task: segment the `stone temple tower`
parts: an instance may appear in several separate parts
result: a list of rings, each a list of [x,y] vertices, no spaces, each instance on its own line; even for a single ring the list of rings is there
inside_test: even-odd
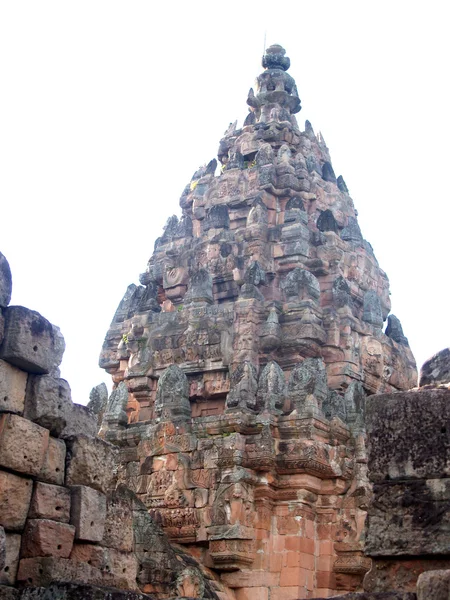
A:
[[[302,132],[295,118],[301,107],[294,79],[287,72],[291,63],[280,45],[268,47],[262,61],[264,69],[247,98],[250,111],[241,129],[232,123],[219,144],[218,157],[196,171],[180,197],[181,218],[170,216],[138,285],[130,285],[115,314],[101,352],[100,365],[112,375],[115,386],[103,419],[102,436],[121,447],[121,479],[134,490],[171,539],[185,546],[243,599],[272,598],[314,598],[340,590],[358,589],[371,561],[362,555],[361,537],[370,489],[367,479],[364,416],[366,396],[412,388],[417,379],[415,362],[397,317],[390,315],[389,284],[359,226],[354,205],[342,176],[335,177],[328,149],[308,122]]]

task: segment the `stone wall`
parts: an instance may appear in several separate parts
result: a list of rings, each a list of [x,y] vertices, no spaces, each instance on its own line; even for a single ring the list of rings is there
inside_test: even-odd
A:
[[[59,377],[59,367],[64,349],[64,341],[58,329],[36,312],[19,306],[8,306],[11,294],[11,277],[6,259],[0,255],[0,598],[107,598],[103,586],[116,589],[114,598],[144,598],[140,592],[152,593],[151,598],[191,596],[218,600],[232,597],[221,584],[214,581],[214,576],[179,549],[172,547],[161,529],[151,518],[146,508],[131,491],[117,483],[118,448],[97,436],[97,416],[87,408],[72,402],[68,383]],[[70,581],[71,587],[61,583]],[[129,590],[122,594],[116,590]]]

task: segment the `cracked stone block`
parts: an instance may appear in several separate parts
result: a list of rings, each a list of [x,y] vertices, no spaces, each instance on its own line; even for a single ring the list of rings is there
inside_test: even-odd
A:
[[[11,306],[4,310],[5,323],[3,344],[0,349],[0,358],[30,373],[44,374],[49,373],[60,365],[65,347],[64,339],[59,329],[38,313],[21,306]]]
[[[66,485],[70,486],[77,485],[81,485],[91,487],[101,492],[106,492],[111,486],[114,480],[118,450],[115,446],[98,438],[92,438],[82,435],[69,438],[66,442],[68,450],[66,465]]]
[[[40,376],[31,376],[28,383],[25,404],[24,416],[28,419],[48,429],[53,436],[58,437],[66,426],[72,405],[70,385],[63,379],[56,378],[49,375],[42,375]]]
[[[6,552],[5,563],[3,567],[0,571],[0,585],[14,585],[18,568],[21,542],[21,535],[9,533],[6,536]],[[2,597],[0,591],[0,598]]]

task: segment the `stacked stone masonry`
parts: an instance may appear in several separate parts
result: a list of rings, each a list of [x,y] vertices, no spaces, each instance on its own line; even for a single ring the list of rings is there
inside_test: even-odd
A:
[[[307,122],[303,132],[295,120],[301,104],[284,49],[276,45],[268,48],[262,62],[265,69],[248,95],[249,112],[241,129],[231,123],[220,143],[218,157],[196,171],[180,198],[182,218],[170,217],[138,286],[130,285],[115,314],[102,349],[100,365],[111,374],[116,389],[105,410],[100,435],[119,447],[119,480],[133,490],[170,538],[217,572],[239,600],[290,600],[331,595],[342,590],[360,590],[371,561],[363,553],[362,537],[367,507],[371,496],[365,444],[365,396],[409,389],[418,381],[415,362],[399,320],[390,313],[389,282],[359,228],[356,211],[343,178],[335,176],[326,144]]]
[[[0,301],[1,305],[0,352],[0,599],[60,598],[77,600],[81,598],[131,600],[192,596],[217,600],[230,598],[214,576],[181,550],[171,546],[160,528],[151,518],[146,508],[131,491],[117,484],[118,447],[99,438],[97,416],[89,408],[72,403],[69,384],[58,376],[65,343],[58,329],[36,312],[22,307],[8,306],[11,295],[11,275],[5,257],[0,254]],[[105,393],[101,387],[93,399]]]

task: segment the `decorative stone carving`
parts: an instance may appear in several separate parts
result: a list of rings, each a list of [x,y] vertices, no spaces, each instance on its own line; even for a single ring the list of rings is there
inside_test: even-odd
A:
[[[257,371],[254,365],[246,361],[238,366],[231,376],[231,388],[226,401],[226,410],[230,411],[237,408],[244,409],[249,409],[257,413],[258,407],[256,398],[257,388]]]
[[[363,310],[363,317],[362,317],[364,321],[373,325],[378,328],[381,328],[383,325],[383,318],[381,304],[380,299],[376,292],[372,290],[368,290],[364,295]]]
[[[185,301],[193,303],[202,303],[200,302],[213,303],[212,276],[204,269],[199,269],[191,274],[188,290],[185,296]]]
[[[323,402],[326,400],[328,394],[327,377],[324,362],[320,359],[308,358],[296,365],[292,371],[289,379],[288,388],[288,394],[294,409],[300,414],[310,414],[315,415],[320,414]]]
[[[408,339],[404,336],[402,326],[400,320],[394,315],[392,314],[388,316],[388,324],[385,331],[386,335],[392,339],[396,342],[403,345],[408,346]]]
[[[270,361],[264,368],[261,373],[259,379],[257,392],[258,404],[270,412],[276,414],[281,414],[282,412],[286,396],[286,384],[284,374],[279,365],[274,361]]]
[[[320,296],[320,286],[318,281],[315,276],[308,271],[297,267],[289,273],[281,285],[287,299],[294,302],[306,299],[318,300]]]
[[[189,400],[189,389],[187,377],[178,366],[172,365],[164,371],[159,380],[158,385],[155,404],[155,413],[158,418],[165,421],[171,420],[188,419],[191,417],[191,410]]]

